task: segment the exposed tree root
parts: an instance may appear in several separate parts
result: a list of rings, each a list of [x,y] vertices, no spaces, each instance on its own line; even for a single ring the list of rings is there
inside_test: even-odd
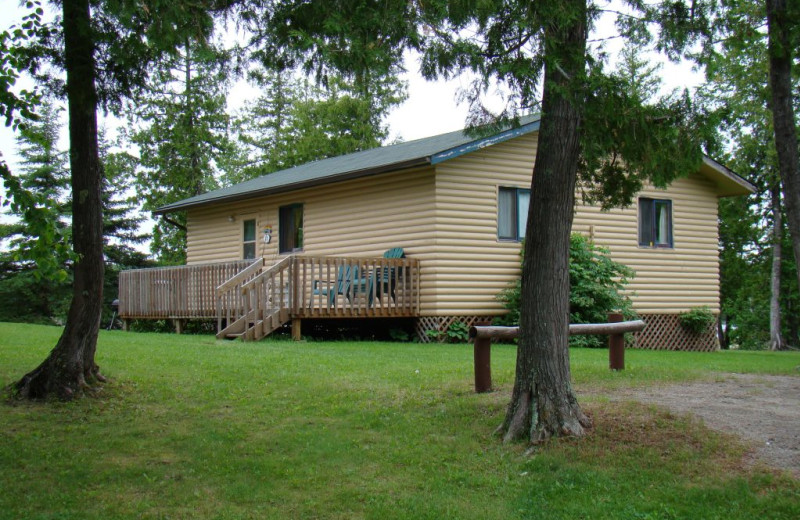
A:
[[[572,391],[568,390],[565,395],[560,396],[553,392],[535,393],[532,389],[525,392],[521,392],[518,399],[512,399],[505,423],[499,427],[495,433],[501,436],[504,443],[519,441],[527,441],[533,444],[540,444],[554,437],[582,437],[592,426],[592,421],[587,415],[583,413]]]

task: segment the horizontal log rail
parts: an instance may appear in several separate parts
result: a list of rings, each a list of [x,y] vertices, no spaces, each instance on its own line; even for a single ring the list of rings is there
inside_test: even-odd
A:
[[[474,359],[475,391],[479,393],[491,391],[492,387],[491,376],[491,340],[508,340],[518,338],[519,334],[519,327],[493,326],[474,326],[469,329],[469,336],[474,342]],[[609,313],[609,322],[596,324],[569,324],[569,335],[609,335],[609,368],[613,370],[624,370],[624,333],[637,332],[642,331],[645,327],[645,322],[641,320],[622,321],[623,317],[618,313]]]
[[[646,323],[641,320],[634,320],[630,321],[593,324],[569,324],[569,335],[608,335],[633,332],[638,332],[644,329]],[[495,326],[478,326],[469,328],[469,336],[471,339],[478,338],[486,338],[502,340],[514,339],[519,336],[519,327]]]

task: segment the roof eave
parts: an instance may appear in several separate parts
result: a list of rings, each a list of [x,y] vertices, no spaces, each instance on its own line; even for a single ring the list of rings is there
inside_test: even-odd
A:
[[[711,170],[719,178],[715,179],[720,190],[720,197],[747,195],[756,192],[757,188],[751,183],[724,165],[706,155],[703,160],[703,166]]]
[[[166,205],[151,211],[154,216],[183,211],[221,202],[235,202],[269,195],[282,193],[327,184],[395,171],[431,165],[431,155],[406,161],[394,163],[366,169],[347,172],[301,182],[293,183],[231,195],[223,195],[194,202],[179,202]]]

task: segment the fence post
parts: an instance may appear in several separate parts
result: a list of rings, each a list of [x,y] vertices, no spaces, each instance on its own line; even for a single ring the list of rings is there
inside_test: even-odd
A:
[[[484,338],[476,337],[474,341],[474,359],[475,393],[484,393],[492,390],[491,371],[491,338]],[[477,326],[483,326],[490,325],[486,321],[474,324]]]
[[[609,334],[609,368],[612,370],[624,370],[624,336],[623,332],[618,334]],[[608,313],[608,323],[623,322],[623,315],[620,313]]]

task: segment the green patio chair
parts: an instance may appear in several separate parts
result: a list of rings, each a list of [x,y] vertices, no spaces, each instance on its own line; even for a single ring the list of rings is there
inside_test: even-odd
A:
[[[353,295],[353,284],[361,285],[359,267],[348,264],[339,266],[336,279],[333,283],[315,280],[313,287],[313,294],[327,296],[331,306],[335,306],[337,295],[343,295],[350,301]]]

